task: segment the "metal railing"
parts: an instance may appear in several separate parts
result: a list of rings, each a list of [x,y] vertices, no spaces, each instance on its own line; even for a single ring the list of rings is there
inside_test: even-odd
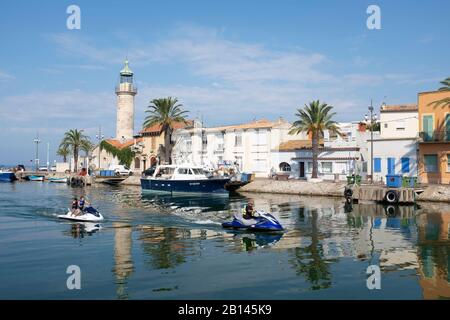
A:
[[[419,132],[419,138],[420,142],[450,142],[450,130],[445,130],[447,131],[425,131]]]

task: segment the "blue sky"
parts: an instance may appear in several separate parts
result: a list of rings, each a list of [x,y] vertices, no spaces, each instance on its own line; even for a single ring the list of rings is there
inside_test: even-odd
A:
[[[84,129],[93,138],[100,124],[107,138],[115,133],[115,97],[114,90],[124,58],[128,56],[139,92],[136,98],[136,132],[141,127],[145,109],[151,99],[170,95],[178,97],[192,117],[202,117],[207,126],[245,122],[257,118],[275,119],[281,116],[292,121],[295,109],[314,99],[320,99],[336,107],[338,121],[360,120],[364,115],[372,97],[376,107],[385,99],[388,104],[417,102],[417,92],[434,90],[439,87],[439,81],[450,76],[449,41],[450,24],[448,17],[450,2],[433,0],[425,2],[399,1],[144,1],[9,1],[1,0],[0,5],[0,136],[0,164],[28,163],[34,156],[33,139],[38,131],[43,142],[50,141],[52,158],[63,133],[69,128]],[[81,9],[81,30],[67,30],[66,25],[66,7],[76,3]],[[367,8],[371,3],[381,7],[381,30],[368,30],[366,26]],[[44,142],[40,154],[45,154]]]

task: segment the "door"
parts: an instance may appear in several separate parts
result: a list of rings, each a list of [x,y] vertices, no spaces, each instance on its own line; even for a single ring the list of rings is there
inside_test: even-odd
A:
[[[388,158],[387,161],[388,175],[394,175],[395,173],[395,158]]]
[[[299,177],[301,178],[305,178],[305,162],[299,162]]]

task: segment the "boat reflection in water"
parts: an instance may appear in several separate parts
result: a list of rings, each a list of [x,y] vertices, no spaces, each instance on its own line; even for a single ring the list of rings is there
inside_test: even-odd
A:
[[[80,239],[85,237],[87,236],[91,236],[95,233],[99,231],[101,229],[101,225],[99,223],[89,222],[78,222],[76,223],[71,223],[70,226],[70,230],[68,231],[63,232],[63,234],[71,236],[76,239]]]

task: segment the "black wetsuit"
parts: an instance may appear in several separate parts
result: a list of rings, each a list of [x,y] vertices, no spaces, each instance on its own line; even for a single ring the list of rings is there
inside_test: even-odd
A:
[[[245,208],[245,212],[243,216],[244,219],[252,219],[253,217],[253,209],[250,209],[248,205]]]

